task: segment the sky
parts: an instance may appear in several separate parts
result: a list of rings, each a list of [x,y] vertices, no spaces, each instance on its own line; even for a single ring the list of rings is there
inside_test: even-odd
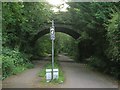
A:
[[[63,11],[61,12],[66,12],[68,7],[70,6],[67,4],[66,5],[67,0],[47,0],[48,3],[52,5],[53,5],[52,9],[54,12]],[[60,9],[58,9],[58,6],[60,6]]]

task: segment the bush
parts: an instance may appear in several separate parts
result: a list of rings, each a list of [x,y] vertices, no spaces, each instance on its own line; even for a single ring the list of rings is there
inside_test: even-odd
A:
[[[120,16],[120,13],[115,13],[111,15],[113,16],[113,18],[109,20],[109,24],[107,28],[108,29],[107,32],[108,30],[107,35],[107,39],[109,43],[108,48],[106,51],[106,55],[107,55],[110,60],[111,58],[111,61],[119,62],[120,60],[120,50],[119,52],[120,48],[120,26],[119,28],[120,22],[120,18],[119,20]]]
[[[12,72],[15,66],[14,63],[14,59],[9,56],[2,56],[2,70],[3,78],[4,78],[12,74]]]
[[[106,69],[103,68],[105,68],[107,64],[104,59],[101,58],[101,60],[99,57],[95,56],[91,56],[91,57],[87,59],[89,61],[89,65],[101,71]]]
[[[29,69],[34,67],[34,65],[33,64],[28,62],[25,66],[26,68],[30,68]]]
[[[3,52],[1,56],[2,58],[2,68],[3,76],[2,74],[3,78],[3,79],[11,75],[16,74],[25,70],[28,68],[32,68],[33,66],[29,61],[26,55],[24,54],[23,54],[16,49],[14,50],[8,48],[4,48],[3,46],[3,51],[1,52]]]
[[[120,80],[120,76],[119,78],[120,74],[120,12],[119,11],[117,12],[113,12],[115,13],[111,14],[112,18],[110,20],[109,18],[108,25],[106,25],[107,27],[106,26],[107,32],[107,40],[109,43],[108,42],[108,47],[105,52],[106,55],[109,60],[110,66],[109,65],[110,70],[109,73],[112,74],[112,75]]]
[[[22,66],[18,66],[16,67],[12,70],[12,74],[15,75],[27,69],[26,67]]]
[[[14,62],[15,67],[16,66],[20,65],[24,65],[24,63],[28,62],[28,60],[25,54],[23,54],[16,49],[14,50],[7,48],[3,48],[2,55],[6,57],[7,56],[15,60],[13,60]]]

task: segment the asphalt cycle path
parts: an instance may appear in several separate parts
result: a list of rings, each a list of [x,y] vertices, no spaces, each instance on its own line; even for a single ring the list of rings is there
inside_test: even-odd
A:
[[[36,88],[40,87],[40,76],[39,78],[38,74],[45,64],[49,62],[48,61],[42,60],[43,61],[39,60],[41,61],[37,60],[39,61],[34,61],[34,63],[35,67],[31,69],[26,70],[23,72],[16,75],[13,75],[5,79],[2,83],[2,88]]]
[[[114,79],[109,77],[109,76],[101,74],[101,73],[93,71],[85,64],[76,63],[71,59],[69,57],[62,54],[58,56],[59,61],[61,65],[62,69],[64,73],[65,78],[65,82],[63,84],[62,83],[60,87],[63,88],[118,88],[118,84],[117,83]]]
[[[35,67],[31,69],[26,70],[23,72],[19,74],[15,75],[13,75],[9,77],[4,80],[3,79],[2,86],[4,88],[117,88],[118,86],[118,85],[113,78],[110,77],[97,72],[93,71],[85,64],[76,63],[71,59],[69,57],[62,54],[58,56],[58,59],[62,68],[63,72],[64,72],[65,80],[64,82],[58,85],[52,87],[47,85],[47,82],[45,86],[39,84],[41,79],[38,75],[38,74],[43,67],[46,63],[50,62],[51,59],[47,60],[42,60],[34,61],[34,63]],[[47,56],[46,58],[48,58]]]

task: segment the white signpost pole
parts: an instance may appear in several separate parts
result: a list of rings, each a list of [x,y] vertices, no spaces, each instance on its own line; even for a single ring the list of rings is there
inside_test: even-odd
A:
[[[53,75],[54,71],[53,73],[54,67],[54,40],[52,40],[52,81],[54,77],[53,76]]]
[[[54,21],[52,19],[52,26],[50,30],[52,43],[52,81],[54,79],[53,76],[54,64],[54,46],[55,34]]]
[[[52,19],[52,27],[50,27],[50,37],[52,41],[52,69],[46,69],[46,79],[48,83],[50,80],[57,79],[59,78],[59,70],[58,69],[54,69],[54,44],[55,36],[55,32],[54,21]]]

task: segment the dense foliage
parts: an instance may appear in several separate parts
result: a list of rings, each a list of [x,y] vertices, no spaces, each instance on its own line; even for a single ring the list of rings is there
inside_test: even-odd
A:
[[[33,66],[30,63],[30,57],[31,57],[33,53],[31,45],[31,39],[33,38],[35,31],[37,31],[41,26],[44,22],[49,21],[49,20],[51,13],[50,9],[49,8],[50,6],[45,3],[36,3],[18,2],[11,2],[13,3],[7,2],[3,2],[2,5],[2,24],[3,22],[2,31],[2,48],[3,52],[1,58],[2,56],[2,60],[3,66],[2,64],[3,70],[3,78],[4,78],[10,75],[15,74],[24,70],[25,68]]]
[[[75,59],[76,54],[75,52],[77,52],[77,41],[70,36],[66,34],[58,32],[56,34],[56,42],[55,40],[56,43],[55,44],[57,53],[65,53],[74,58],[75,60],[76,58]]]
[[[52,49],[51,44],[50,35],[48,34],[38,39],[35,44],[34,50],[34,54],[33,58],[35,58],[36,55],[36,60],[38,56],[38,58],[44,56],[51,54],[51,47]]]
[[[14,2],[16,3],[3,3],[3,9],[2,7],[3,11],[3,46],[8,46],[12,48],[15,48],[16,47],[23,51],[24,51],[28,52],[27,51],[26,45],[29,46],[30,41],[34,34],[36,30],[38,30],[43,23],[47,21],[49,21],[50,13],[49,6],[48,6],[44,3],[31,3],[23,2],[25,3],[20,3]]]
[[[23,71],[24,70],[28,68],[32,68],[33,66],[29,60],[28,61],[28,56],[22,53],[21,53],[17,50],[13,50],[8,48],[4,48],[2,52],[4,54],[0,57],[2,57],[2,67],[3,75],[3,79],[10,75],[15,74],[16,74]]]
[[[119,75],[120,77],[120,12],[114,12],[116,13],[112,14],[112,17],[109,21],[109,23],[107,27],[107,39],[109,44],[108,45],[108,49],[107,47],[105,54],[106,52],[106,55],[110,61],[109,63],[110,65],[111,74],[112,74],[119,78],[120,79]]]
[[[70,7],[72,7],[68,10],[71,12],[72,19],[71,20],[73,24],[74,27],[78,29],[81,34],[81,37],[79,41],[79,60],[83,62],[84,61],[88,61],[90,64],[91,65],[97,68],[101,71],[103,71],[111,74],[120,79],[120,57],[120,18],[120,4],[118,3],[69,3]]]

